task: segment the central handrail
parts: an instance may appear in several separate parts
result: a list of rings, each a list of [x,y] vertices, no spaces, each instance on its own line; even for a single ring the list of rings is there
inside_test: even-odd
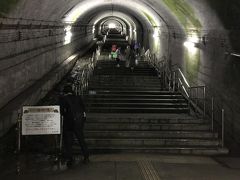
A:
[[[75,78],[75,80],[73,84],[74,88],[73,88],[76,94],[76,95],[80,95],[83,96],[85,91],[88,89],[89,81],[90,78],[93,73],[95,67],[98,59],[99,54],[97,50],[96,53],[94,51],[91,58],[89,58],[89,63],[85,65],[84,66],[77,74]]]

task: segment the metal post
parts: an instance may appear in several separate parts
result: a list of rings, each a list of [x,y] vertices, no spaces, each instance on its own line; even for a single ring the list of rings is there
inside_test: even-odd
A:
[[[175,93],[176,87],[175,89],[176,81],[176,72],[174,72],[173,79],[173,90]]]
[[[62,147],[63,141],[63,116],[60,116],[60,130],[59,139],[57,135],[56,142],[57,146],[56,151],[56,155],[55,162],[57,162],[58,169],[60,170],[62,167],[62,149],[63,145]],[[59,142],[59,147],[58,145]]]
[[[22,151],[21,150],[21,113],[19,113],[18,116],[18,152]]]
[[[62,151],[63,137],[63,116],[61,116],[61,124],[60,137],[60,145],[59,148],[61,154]]]
[[[196,89],[196,106],[198,106],[198,101],[199,95],[198,97],[199,92],[197,91],[199,91],[197,87]]]
[[[168,83],[169,89],[169,92],[171,90],[171,86],[172,74],[170,73],[168,82],[169,81]]]
[[[16,172],[19,176],[20,175],[21,169],[20,155],[21,151],[21,122],[22,120],[21,113],[18,114],[17,127],[17,153],[16,151],[17,155],[17,159]]]
[[[211,103],[212,101],[211,112],[212,125],[211,128],[213,132],[214,130],[214,99],[212,96]]]
[[[204,108],[203,106],[204,109],[203,113],[205,113],[203,115],[205,118],[206,114],[206,87],[204,86],[203,92],[204,100],[203,104]]]
[[[192,90],[189,86],[188,90],[189,94],[188,101],[189,115],[190,113],[190,103]]]
[[[225,112],[223,108],[222,111],[222,147],[224,147],[224,137],[225,123]]]

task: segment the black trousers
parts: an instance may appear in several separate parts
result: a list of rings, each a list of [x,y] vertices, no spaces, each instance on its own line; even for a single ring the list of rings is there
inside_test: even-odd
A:
[[[87,147],[87,145],[85,141],[83,131],[84,123],[80,121],[75,121],[72,128],[65,128],[63,131],[64,144],[65,150],[65,158],[72,160],[73,158],[73,152],[72,148],[74,139],[74,135],[76,137],[79,144],[81,148],[84,158],[88,158],[89,156],[89,151]]]

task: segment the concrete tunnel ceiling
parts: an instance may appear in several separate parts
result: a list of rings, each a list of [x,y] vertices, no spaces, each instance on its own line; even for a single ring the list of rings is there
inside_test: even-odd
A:
[[[153,42],[150,49],[155,53],[160,56],[164,56],[163,53],[158,53],[162,49],[167,50],[162,47],[159,37],[162,31],[170,37],[170,28],[175,29],[172,31],[177,31],[181,36],[185,36],[185,41],[184,46],[189,52],[189,58],[195,58],[198,53],[198,50],[195,46],[195,44],[199,43],[201,39],[201,31],[202,25],[199,19],[197,18],[193,9],[188,3],[184,1],[180,1],[177,3],[173,0],[151,1],[123,0],[119,1],[102,0],[97,1],[93,0],[86,1],[82,1],[70,10],[63,18],[63,22],[72,24],[79,21],[96,24],[96,22],[93,23],[92,20],[94,17],[98,17],[101,12],[107,14],[106,11],[111,11],[108,13],[109,17],[113,16],[121,17],[115,12],[120,12],[136,23],[136,21],[140,22],[140,27],[143,27],[143,32],[139,32],[142,34],[152,33],[153,38],[150,37],[150,41],[143,38],[145,41],[142,45],[149,47],[148,42]],[[133,34],[135,33],[135,39],[138,41],[140,38],[133,29],[140,29],[135,27],[130,26]],[[176,11],[176,4],[182,8],[181,10],[187,12]],[[186,13],[189,16],[186,20]],[[170,17],[175,15],[175,18]],[[164,55],[169,56],[169,53]]]
[[[73,23],[79,21],[90,23],[96,24],[96,21],[100,21],[99,15],[102,13],[107,17],[113,17],[111,16],[121,17],[125,17],[124,19],[130,27],[130,37],[133,37],[133,40],[136,40],[142,42],[141,37],[144,31],[146,35],[148,32],[152,32],[156,36],[158,36],[159,30],[156,30],[156,27],[160,27],[162,24],[161,19],[156,12],[144,4],[136,1],[107,1],[103,0],[97,1],[92,0],[90,1],[84,1],[79,4],[66,14],[63,21],[69,23]],[[97,17],[99,19],[94,22],[91,20]],[[140,30],[139,35],[137,34],[136,30]],[[106,13],[106,10],[110,12]],[[140,24],[137,27],[136,24]],[[144,44],[146,45],[146,41]],[[158,44],[159,42],[155,43]]]
[[[120,0],[111,1],[107,0],[97,0],[99,1],[93,0],[88,0],[80,3],[69,12],[68,13],[64,19],[65,22],[74,22],[82,16],[86,13],[90,11],[92,11],[96,12],[97,7],[101,7],[103,11],[107,9],[103,7],[108,7],[114,11],[121,7],[125,7],[124,8],[123,12],[129,14],[129,12],[134,12],[139,15],[137,16],[139,17],[143,16],[151,26],[159,26],[162,24],[161,23],[155,12],[150,8],[141,2],[133,0],[132,1],[124,0],[118,1]]]
[[[240,55],[239,20],[239,15],[240,5],[239,0],[125,0],[0,0],[0,10],[1,24],[16,28],[14,29],[2,29],[3,38],[6,34],[10,37],[1,41],[4,42],[10,40],[10,42],[2,43],[0,57],[1,58],[0,67],[1,72],[0,77],[0,96],[1,94],[0,107],[2,108],[25,92],[50,72],[54,72],[55,68],[64,63],[70,57],[76,53],[81,53],[94,44],[93,38],[92,27],[114,16],[122,20],[128,26],[132,28],[132,33],[136,28],[138,37],[142,35],[145,42],[142,44],[150,46],[145,48],[150,50],[153,57],[157,57],[157,62],[163,59],[168,61],[168,66],[178,64],[191,85],[205,85],[209,87],[209,96],[218,96],[223,102],[225,107],[229,107],[226,111],[235,118],[229,118],[228,122],[236,122],[236,128],[228,128],[240,142],[239,103],[239,81],[232,81],[239,78],[239,59],[233,54]],[[33,96],[29,97],[26,101],[30,104],[36,104],[41,97],[44,97],[45,93],[52,88],[57,81],[51,81],[51,86],[46,85],[39,89],[39,93],[32,92]],[[72,42],[64,43],[64,38],[67,33],[64,29],[65,26],[70,26],[69,30],[75,23],[80,25],[72,28]],[[10,127],[9,119],[17,119],[9,116],[5,116],[2,124],[6,124],[4,130]],[[70,67],[67,62],[62,71],[69,70]],[[197,49],[193,46],[199,42]],[[19,24],[27,29],[19,28]],[[15,109],[21,107],[14,104]],[[18,36],[20,32],[24,37]]]
[[[115,16],[111,16],[109,17],[108,15],[108,17],[98,20],[100,21],[95,21],[94,26],[94,30],[96,26],[99,28],[98,34],[100,34],[104,31],[107,32],[109,28],[110,29],[116,28],[118,29],[125,34],[129,33],[127,31],[127,27],[128,29],[130,28],[129,24],[125,21],[122,20],[122,19]]]
[[[134,34],[135,26],[138,31],[141,26],[143,31],[138,34],[138,38],[142,34],[144,40],[143,45],[148,49],[149,49],[159,57],[165,57],[180,61],[179,64],[183,65],[184,58],[189,60],[197,58],[199,63],[199,49],[195,48],[195,44],[199,43],[203,37],[214,35],[209,33],[208,29],[225,29],[215,12],[211,9],[210,2],[206,0],[202,0],[201,2],[193,0],[139,0],[88,0],[50,0],[52,1],[44,0],[40,2],[36,0],[20,0],[12,1],[8,3],[7,0],[2,1],[1,11],[4,12],[3,16],[10,17],[26,18],[65,22],[70,26],[66,29],[69,30],[71,25],[77,22],[86,24],[93,25],[102,18],[114,16],[124,18],[126,22],[131,25]],[[171,43],[171,39],[179,40],[178,45]],[[180,50],[176,53],[171,52],[176,48]],[[209,12],[205,16],[205,12]],[[226,41],[228,41],[227,37],[226,35]],[[10,10],[12,6],[12,12]]]
[[[53,0],[51,2],[44,0],[39,3],[35,1],[25,0],[12,1],[8,3],[4,0],[3,4],[5,7],[5,11],[15,4],[14,3],[19,2],[20,6],[15,13],[25,18],[26,16],[38,19],[40,17],[47,18],[50,20],[62,20],[71,24],[80,21],[91,23],[91,19],[95,16],[96,18],[101,12],[112,11],[114,14],[116,10],[128,16],[132,19],[134,18],[140,22],[144,28],[144,33],[151,32],[154,37],[159,37],[162,31],[166,34],[170,35],[168,31],[173,29],[183,36],[189,36],[190,38],[187,37],[186,40],[196,43],[198,42],[201,36],[201,32],[202,24],[204,24],[205,19],[197,14],[196,16],[196,2],[189,0],[181,0],[177,1],[173,0],[145,0],[147,1],[139,0],[115,0],[117,1],[109,0],[69,0],[65,1],[61,0],[57,2]],[[204,7],[208,8],[208,4],[205,0],[201,2]],[[39,6],[37,10],[33,11],[29,11],[32,7],[36,7]],[[161,42],[153,39],[156,45]],[[190,31],[195,30],[197,31]]]
[[[3,98],[0,101],[0,107],[2,107],[29,88],[40,79],[49,72],[53,72],[54,68],[66,61],[66,59],[77,53],[83,53],[84,48],[92,46],[95,42],[93,39],[92,27],[96,26],[106,20],[115,17],[119,19],[131,28],[133,34],[135,29],[139,38],[142,34],[144,42],[143,45],[149,45],[145,50],[150,49],[151,53],[156,57],[158,61],[164,59],[168,61],[168,65],[178,64],[191,85],[199,84],[209,86],[211,94],[217,94],[227,102],[227,93],[231,98],[234,103],[229,111],[233,112],[239,103],[239,92],[234,91],[240,88],[238,80],[232,84],[231,80],[239,78],[239,68],[235,68],[232,62],[237,62],[231,55],[235,52],[237,55],[240,51],[240,46],[239,31],[231,31],[231,27],[237,27],[239,19],[238,16],[240,7],[239,0],[225,0],[221,1],[217,0],[40,0],[0,0],[0,15],[2,25],[12,25],[17,28],[6,33],[14,40],[16,39],[15,34],[22,32],[24,37],[17,36],[18,40],[4,43],[0,55],[3,60],[0,67],[5,71],[1,72],[1,87],[8,87],[1,89],[0,94]],[[72,25],[72,42],[64,43],[64,37],[71,29]],[[35,104],[40,96],[35,95],[36,99],[29,99],[30,104]],[[28,27],[28,29],[19,29],[18,24]],[[27,39],[30,34],[39,38],[33,38]],[[193,45],[199,42],[199,48]],[[231,8],[226,10],[226,4]],[[80,26],[73,27],[76,23]],[[57,30],[55,27],[56,23],[58,26]],[[49,29],[45,30],[46,25]],[[43,97],[45,90],[41,95]],[[9,117],[6,117],[6,123]]]
[[[90,22],[88,23],[92,24],[93,22],[93,26],[95,30],[95,27],[99,25],[100,26],[106,21],[114,18],[121,22],[122,24],[128,28],[129,28],[129,32],[130,31],[128,35],[129,35],[131,39],[133,36],[136,40],[137,32],[137,28],[141,33],[143,30],[143,25],[141,25],[139,21],[134,17],[130,16],[132,15],[127,15],[124,13],[117,11],[111,12],[113,11],[104,11],[99,13],[93,17],[92,17]]]

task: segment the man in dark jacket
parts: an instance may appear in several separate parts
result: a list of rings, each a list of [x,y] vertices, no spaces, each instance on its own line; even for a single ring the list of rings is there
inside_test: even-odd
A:
[[[89,160],[89,154],[87,146],[85,141],[84,138],[83,130],[85,121],[86,120],[85,107],[81,98],[81,96],[76,96],[72,90],[72,86],[68,85],[64,87],[64,93],[63,97],[60,98],[60,103],[61,113],[63,117],[63,131],[64,145],[66,153],[65,155],[67,159],[67,165],[70,166],[72,165],[73,161],[72,144],[73,146],[73,136],[75,135],[81,147],[84,158],[84,162],[87,163]]]

